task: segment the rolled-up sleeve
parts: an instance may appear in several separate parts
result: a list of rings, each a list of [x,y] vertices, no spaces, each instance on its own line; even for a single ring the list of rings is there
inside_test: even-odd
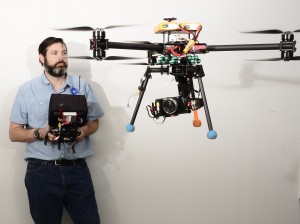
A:
[[[24,96],[21,89],[19,89],[16,95],[12,108],[10,116],[10,121],[15,123],[22,124],[27,124],[28,122],[28,113],[25,102]]]

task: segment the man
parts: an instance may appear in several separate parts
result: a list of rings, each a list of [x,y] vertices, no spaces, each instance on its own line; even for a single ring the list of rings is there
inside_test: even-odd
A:
[[[67,60],[67,46],[61,38],[49,37],[42,42],[39,47],[39,60],[44,68],[44,73],[40,76],[22,85],[19,89],[14,102],[11,113],[10,120],[9,135],[12,142],[24,142],[28,143],[24,158],[27,162],[27,169],[25,177],[25,185],[27,189],[31,216],[36,224],[56,224],[61,223],[63,208],[64,206],[67,210],[75,224],[99,224],[100,222],[93,184],[85,159],[93,154],[90,144],[89,137],[98,130],[99,124],[99,118],[103,116],[103,112],[94,95],[89,85],[84,79],[79,76],[74,76],[67,74],[68,61]],[[77,136],[75,146],[76,151],[75,154],[67,144],[62,144],[59,151],[57,145],[57,136],[52,134],[48,123],[49,103],[51,94],[64,94],[83,95],[86,97],[88,110],[86,124],[80,128],[80,135]],[[45,138],[47,138],[47,144],[45,144]]]

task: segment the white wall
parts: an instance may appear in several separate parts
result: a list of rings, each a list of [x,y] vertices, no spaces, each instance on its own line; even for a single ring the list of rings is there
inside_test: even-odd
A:
[[[207,128],[203,108],[199,115],[203,123],[202,128],[193,128],[191,115],[182,115],[176,118],[166,120],[163,125],[156,125],[148,116],[144,108],[155,99],[178,94],[176,84],[171,77],[154,74],[150,81],[135,123],[136,132],[128,134],[124,128],[130,121],[137,98],[131,100],[131,108],[126,108],[128,97],[136,92],[146,67],[124,65],[115,61],[86,61],[70,60],[70,70],[78,72],[89,80],[103,106],[106,115],[101,121],[101,130],[92,137],[96,154],[89,162],[94,181],[103,224],[179,224],[183,223],[230,224],[295,224],[299,222],[299,129],[300,62],[252,62],[243,59],[250,59],[280,56],[278,51],[262,52],[212,52],[201,57],[206,75],[203,79],[213,124],[218,134],[217,140],[206,139]],[[18,87],[21,83],[39,75],[42,70],[38,62],[37,46],[47,36],[60,36],[68,43],[70,55],[91,55],[88,49],[91,32],[72,32],[54,31],[53,28],[80,26],[102,27],[119,24],[140,24],[132,27],[107,30],[107,37],[112,41],[119,42],[133,40],[160,42],[162,36],[153,34],[153,28],[165,17],[177,17],[179,21],[203,22],[203,28],[199,40],[211,45],[224,44],[278,43],[281,35],[254,35],[238,33],[247,30],[272,29],[294,30],[300,29],[299,0],[261,0],[243,1],[239,0],[181,1],[113,1],[79,0],[67,1],[13,0],[3,2],[0,9],[1,39],[0,43],[1,57],[0,117],[2,134],[0,145],[2,159],[0,165],[1,223],[32,223],[28,208],[26,191],[23,182],[26,164],[23,160],[24,144],[10,142],[8,138],[9,113]],[[110,49],[106,55],[146,56],[146,52]],[[63,223],[72,223],[66,213]],[[300,42],[300,33],[294,36]]]

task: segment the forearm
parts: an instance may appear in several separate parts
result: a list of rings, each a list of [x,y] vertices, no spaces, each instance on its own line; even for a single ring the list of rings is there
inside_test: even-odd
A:
[[[36,129],[27,129],[21,124],[17,124],[12,122],[10,123],[9,132],[9,136],[11,141],[14,142],[30,142],[35,141],[38,139],[34,137],[34,134],[33,134]],[[48,129],[49,131],[49,126],[45,126],[47,127],[39,128],[39,139],[44,139],[46,133]]]
[[[80,128],[80,130],[82,133],[83,137],[86,137],[91,135],[97,131],[99,127],[99,120],[91,120],[93,121],[88,121],[84,126]]]
[[[11,141],[14,142],[30,142],[35,141],[35,139],[33,135],[34,129],[25,129],[23,125],[11,124],[9,130],[9,136]]]

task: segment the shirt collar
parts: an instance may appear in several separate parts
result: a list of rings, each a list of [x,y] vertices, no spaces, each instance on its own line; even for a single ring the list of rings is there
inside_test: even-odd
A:
[[[66,75],[66,80],[65,84],[64,89],[68,89],[66,88],[71,87],[74,85],[72,80],[70,76],[68,75]],[[51,85],[50,81],[49,81],[44,73],[41,75],[41,78],[42,82],[46,85]]]

